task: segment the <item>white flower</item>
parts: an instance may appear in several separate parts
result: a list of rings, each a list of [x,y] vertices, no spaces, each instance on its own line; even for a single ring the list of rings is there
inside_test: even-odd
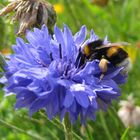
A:
[[[121,120],[125,126],[126,127],[131,126],[129,125],[135,126],[140,125],[140,107],[135,105],[134,100],[131,94],[129,97],[128,95],[128,100],[122,101],[120,103],[121,108],[118,110],[118,115]]]

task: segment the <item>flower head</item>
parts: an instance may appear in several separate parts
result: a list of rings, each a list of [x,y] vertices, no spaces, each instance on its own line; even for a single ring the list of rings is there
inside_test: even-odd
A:
[[[133,96],[131,95],[129,95],[127,99],[128,100],[121,100],[120,102],[120,106],[121,106],[118,111],[118,115],[120,119],[123,123],[125,127],[132,126],[136,126],[140,125],[140,118],[139,120],[140,116],[140,106],[135,105],[135,101]]]
[[[86,35],[87,31],[85,26],[81,27],[80,31],[73,36],[71,30],[66,26],[64,26],[64,31],[60,30],[57,26],[54,29],[54,34],[52,37],[48,32],[47,26],[42,26],[41,30],[35,28],[33,32],[28,30],[26,37],[29,43],[25,43],[21,38],[17,38],[16,45],[13,46],[14,53],[7,62],[5,69],[5,87],[6,95],[13,93],[16,94],[17,102],[16,100],[15,108],[19,109],[20,108],[27,107],[29,110],[30,115],[31,115],[41,109],[45,109],[47,114],[48,118],[51,119],[57,115],[59,115],[61,120],[62,120],[68,111],[71,123],[74,123],[80,115],[81,123],[85,123],[86,118],[89,118],[95,120],[95,113],[98,109],[102,109],[106,110],[108,105],[111,104],[112,100],[120,96],[120,91],[118,85],[125,82],[125,78],[120,72],[122,68],[118,68],[114,67],[110,64],[107,72],[102,80],[100,80],[101,71],[99,67],[99,60],[87,61],[84,65],[80,66],[79,64],[81,59],[78,55],[86,44],[90,42],[98,39],[93,30],[91,32],[90,38],[86,40]],[[107,43],[106,38],[103,43]]]
[[[14,21],[18,21],[19,23],[19,29],[17,35],[21,35],[25,33],[26,30],[31,28],[34,27],[40,27],[44,24],[46,24],[50,31],[54,25],[56,21],[56,13],[52,5],[48,2],[41,0],[16,0],[14,1],[12,0],[10,4],[9,4],[1,10],[0,11],[0,16],[6,15],[7,14],[13,11],[15,11],[16,12],[14,17],[13,20]]]

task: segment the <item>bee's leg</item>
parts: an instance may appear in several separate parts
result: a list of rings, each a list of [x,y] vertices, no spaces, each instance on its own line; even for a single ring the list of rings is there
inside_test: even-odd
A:
[[[99,67],[102,73],[100,76],[100,80],[99,78],[100,82],[104,77],[105,73],[107,72],[108,64],[108,60],[107,60],[104,58],[102,58],[99,63]]]
[[[105,73],[102,73],[100,76],[99,82],[100,81],[104,78]]]

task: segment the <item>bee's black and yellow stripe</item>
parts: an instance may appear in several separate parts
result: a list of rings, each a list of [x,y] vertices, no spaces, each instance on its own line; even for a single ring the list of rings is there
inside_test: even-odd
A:
[[[121,46],[114,46],[112,47],[107,49],[107,51],[106,56],[109,61],[113,64],[116,65],[120,63],[127,58],[128,58],[128,55],[126,51],[121,48]]]
[[[103,58],[103,57],[109,61],[114,65],[116,65],[120,63],[128,57],[128,55],[126,51],[122,49],[122,47],[123,46],[119,45],[108,47],[99,48],[103,45],[103,41],[101,40],[97,40],[95,41],[90,43],[85,46],[83,52],[85,54],[86,58],[90,60],[99,59],[99,60]],[[100,49],[97,49],[98,48]]]

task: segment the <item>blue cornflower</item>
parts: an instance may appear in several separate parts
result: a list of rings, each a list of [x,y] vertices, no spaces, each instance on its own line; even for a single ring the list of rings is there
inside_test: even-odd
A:
[[[70,29],[66,26],[64,26],[64,32],[55,25],[53,37],[50,35],[46,26],[42,26],[41,30],[35,28],[33,32],[28,30],[26,37],[29,43],[25,43],[21,38],[17,38],[16,43],[13,47],[14,52],[7,61],[5,67],[5,79],[4,83],[5,85],[4,89],[7,95],[12,93],[16,94],[16,100],[15,108],[17,109],[25,107],[29,109],[30,116],[31,115],[41,109],[45,109],[47,115],[50,120],[57,115],[59,115],[61,122],[68,111],[71,123],[74,123],[80,115],[81,123],[85,123],[86,118],[89,118],[95,120],[95,113],[98,109],[102,109],[106,110],[108,105],[115,99],[120,95],[120,90],[117,84],[121,84],[125,82],[125,77],[119,72],[123,69],[114,67],[110,64],[107,72],[102,80],[100,80],[101,71],[99,67],[99,60],[88,61],[83,65],[79,67],[80,58],[78,56],[85,44],[98,39],[98,36],[95,35],[93,29],[91,32],[90,38],[86,40],[87,31],[85,26],[81,27],[80,31],[73,36]],[[105,37],[104,43],[107,44],[107,40]]]

